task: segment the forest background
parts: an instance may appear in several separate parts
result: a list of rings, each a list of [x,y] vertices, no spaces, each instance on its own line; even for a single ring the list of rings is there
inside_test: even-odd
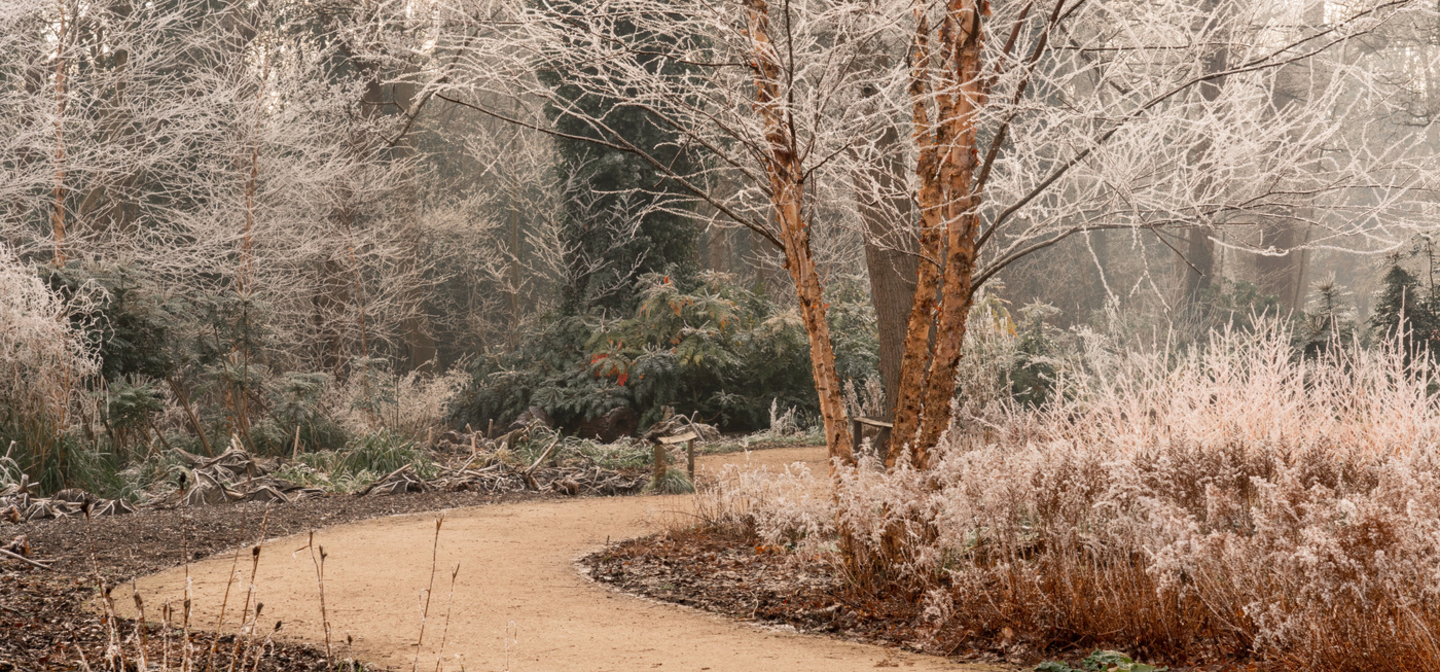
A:
[[[233,443],[253,453],[290,455],[373,446],[409,451],[437,428],[504,428],[539,416],[568,431],[609,438],[649,426],[669,407],[732,432],[761,430],[788,408],[816,427],[823,413],[811,369],[812,334],[786,258],[767,227],[775,193],[764,181],[763,122],[743,119],[762,88],[752,20],[758,11],[786,29],[787,50],[772,50],[806,149],[806,226],[827,309],[823,316],[851,415],[891,417],[913,284],[878,281],[915,274],[919,150],[908,136],[916,27],[909,3],[701,4],[469,2],[15,1],[0,9],[0,431],[7,474],[29,473],[48,491],[70,486],[136,497],[134,469],[173,448],[215,455]],[[1113,348],[1202,343],[1211,331],[1282,319],[1300,357],[1340,344],[1361,349],[1394,337],[1426,350],[1440,331],[1430,196],[1438,22],[1415,3],[1255,3],[1200,0],[1144,6],[1121,2],[999,6],[985,47],[1037,55],[993,76],[1016,103],[993,112],[979,139],[1022,157],[997,167],[991,190],[1021,194],[1050,169],[1070,161],[1094,164],[1030,205],[1022,231],[996,237],[970,314],[988,317],[965,362],[1022,404],[1045,404],[1059,363],[1103,336]],[[1107,151],[1067,157],[1149,86],[1183,70],[1186,92],[1134,133],[1096,142]]]

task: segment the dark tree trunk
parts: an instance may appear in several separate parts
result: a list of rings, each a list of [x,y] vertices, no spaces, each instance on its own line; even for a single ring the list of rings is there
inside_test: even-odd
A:
[[[1212,288],[1217,270],[1213,237],[1215,228],[1212,222],[1201,222],[1189,229],[1184,272],[1185,304],[1197,308]],[[1229,48],[1222,43],[1209,53],[1204,66],[1207,73],[1224,72],[1228,67]],[[1226,77],[1220,77],[1202,82],[1198,88],[1202,99],[1213,104],[1218,98],[1225,84]],[[1211,143],[1207,140],[1199,143],[1191,154],[1193,162],[1201,166],[1203,170],[1209,166]],[[1218,0],[1202,0],[1201,5],[1202,15],[1213,16],[1218,6]],[[1210,181],[1206,178],[1202,183],[1201,191],[1209,187]]]
[[[1262,294],[1278,296],[1283,310],[1296,309],[1301,267],[1301,252],[1295,249],[1300,243],[1295,226],[1287,221],[1265,223],[1261,227],[1260,250],[1272,249],[1285,254],[1275,255],[1256,255],[1255,262],[1258,285]]]
[[[899,130],[891,125],[882,136],[878,147],[885,153],[881,161],[855,176],[858,208],[866,227],[865,255],[872,300],[877,316],[880,373],[885,395],[883,420],[892,420],[901,374],[901,364],[910,312],[914,297],[917,273],[917,260],[911,219],[914,206],[905,181],[906,168],[898,151],[890,151],[899,145]]]

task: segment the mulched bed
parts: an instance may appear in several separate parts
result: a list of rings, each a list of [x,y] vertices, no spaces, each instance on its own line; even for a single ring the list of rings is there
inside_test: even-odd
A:
[[[819,556],[803,557],[782,549],[756,545],[750,536],[726,529],[687,529],[616,543],[579,561],[593,579],[633,594],[772,625],[787,626],[803,632],[829,634],[857,641],[946,656],[965,661],[1022,665],[1026,670],[1047,659],[1079,660],[1089,650],[1039,651],[1027,643],[1006,638],[978,641],[948,637],[924,623],[918,602],[896,595],[863,595],[847,589],[839,577],[839,568]],[[1239,672],[1265,669],[1249,660],[1237,663],[1171,667],[1172,672]]]
[[[31,558],[50,563],[54,571],[39,570],[13,560],[0,558],[0,672],[16,672],[103,669],[110,634],[95,611],[95,564],[107,584],[115,586],[114,599],[129,599],[130,592],[122,584],[130,579],[184,563],[187,552],[193,561],[255,541],[266,505],[252,502],[223,504],[189,509],[145,510],[134,514],[100,517],[89,520],[70,518],[15,524],[0,523],[0,546],[18,535],[26,535],[32,550]],[[503,502],[552,498],[556,495],[533,493],[424,492],[381,497],[329,496],[270,506],[265,536],[272,538],[377,517]],[[324,651],[307,645],[276,643],[257,669],[280,672],[323,672],[326,667]],[[214,668],[230,670],[231,638],[222,636]],[[161,641],[151,633],[151,664],[159,663]],[[134,632],[134,623],[121,621],[118,629],[125,637]],[[210,647],[210,635],[196,637],[197,646]],[[134,644],[125,644],[126,652],[134,652]]]
[[[915,623],[916,607],[906,601],[857,596],[844,589],[835,567],[817,557],[803,558],[782,549],[755,545],[749,537],[720,530],[687,529],[621,542],[580,560],[593,579],[646,597],[769,624],[789,626],[804,632],[835,634],[859,641],[934,653],[926,635]],[[952,651],[973,659],[1002,660],[1000,656],[978,651]]]

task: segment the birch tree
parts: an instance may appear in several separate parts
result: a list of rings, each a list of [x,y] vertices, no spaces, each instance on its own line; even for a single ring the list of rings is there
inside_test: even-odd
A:
[[[977,0],[854,3],[811,1],[655,2],[648,0],[591,3],[561,12],[547,4],[484,0],[446,6],[438,20],[438,47],[425,83],[446,100],[553,135],[560,132],[475,101],[491,95],[549,105],[586,122],[590,142],[636,154],[662,170],[666,166],[603,118],[574,108],[518,73],[540,62],[584,90],[644,108],[654,124],[679,133],[678,149],[699,153],[697,173],[668,175],[693,200],[762,236],[783,252],[810,339],[813,371],[831,456],[839,466],[854,461],[825,317],[824,282],[813,260],[819,204],[855,200],[854,179],[893,151],[876,145],[896,119],[908,120],[910,141],[902,150],[915,168],[902,196],[917,207],[917,223],[893,247],[919,251],[887,466],[903,458],[923,469],[952,419],[956,372],[973,293],[1010,263],[1076,235],[1111,229],[1172,243],[1191,229],[1255,228],[1266,217],[1306,215],[1311,247],[1387,247],[1427,224],[1435,175],[1432,159],[1409,152],[1405,143],[1365,137],[1387,107],[1387,89],[1345,52],[1354,42],[1430,14],[1420,2],[1389,0],[1336,4],[1319,26],[1301,20],[1303,5],[1245,0],[1136,2],[1125,0],[1039,0],[998,4]],[[1306,70],[1308,95],[1280,102],[1274,94],[1281,71]],[[1202,233],[1214,244],[1243,247],[1242,239]],[[634,32],[667,35],[663,43],[633,41]],[[889,68],[875,68],[876,53],[888,54]],[[684,63],[679,72],[655,64]]]

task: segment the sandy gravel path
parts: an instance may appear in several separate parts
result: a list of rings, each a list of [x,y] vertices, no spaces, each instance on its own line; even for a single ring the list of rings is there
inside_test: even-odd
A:
[[[671,670],[839,672],[896,665],[913,670],[997,670],[1006,668],[966,665],[827,638],[766,629],[709,614],[620,594],[588,580],[575,569],[574,559],[606,543],[651,532],[658,517],[686,509],[689,497],[636,496],[495,505],[449,511],[440,536],[434,594],[418,665],[424,671],[436,670],[435,644],[445,635],[444,669],[477,671],[602,671]],[[327,550],[325,601],[338,654],[407,671],[414,666],[422,591],[430,579],[434,516],[408,515],[367,521],[319,531],[315,539]],[[315,572],[302,535],[266,542],[255,583],[267,625],[283,619],[283,636],[320,642],[323,637]],[[197,623],[213,625],[233,560],[229,552],[190,566]],[[727,462],[747,462],[756,466],[805,461],[815,473],[824,474],[823,448],[771,450],[703,458],[699,468],[712,470]],[[140,579],[137,584],[148,605],[183,600],[184,567]],[[451,567],[460,564],[448,626],[445,619]],[[243,584],[237,581],[227,620],[234,620]],[[248,552],[239,563],[248,582]]]

